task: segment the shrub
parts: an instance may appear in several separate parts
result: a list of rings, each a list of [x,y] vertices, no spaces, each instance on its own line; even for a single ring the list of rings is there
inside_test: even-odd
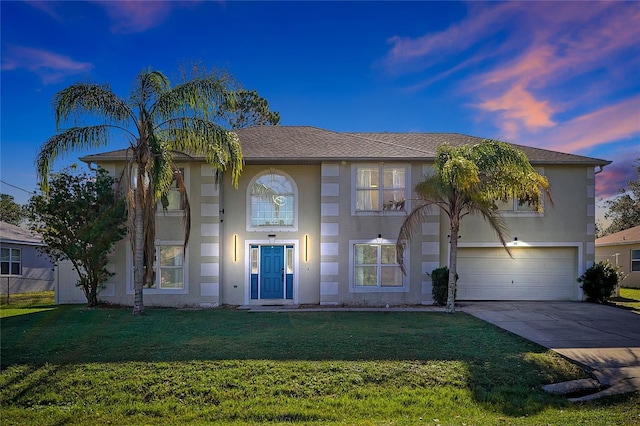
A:
[[[426,274],[431,278],[432,282],[432,296],[435,304],[441,306],[445,305],[447,301],[448,292],[448,288],[449,268],[446,266],[434,269],[431,274]],[[458,278],[456,274],[456,282]]]
[[[610,298],[618,283],[620,278],[620,272],[618,267],[614,266],[608,261],[604,261],[595,264],[584,272],[582,276],[577,281],[582,284],[581,286],[589,302],[605,303]]]

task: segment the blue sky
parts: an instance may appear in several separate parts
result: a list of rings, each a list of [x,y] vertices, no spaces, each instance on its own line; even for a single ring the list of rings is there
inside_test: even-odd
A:
[[[150,67],[161,71],[176,82],[181,64],[199,61],[208,67],[225,68],[248,89],[256,89],[282,117],[281,125],[309,125],[337,131],[458,132],[614,161],[597,177],[597,198],[609,197],[634,177],[633,163],[640,153],[640,2],[446,2],[136,2],[108,1],[70,2],[0,2],[1,25],[1,180],[21,188],[34,191],[36,183],[33,161],[39,146],[56,131],[50,102],[56,92],[78,81],[109,83],[117,94],[125,97],[137,72]],[[2,183],[0,190],[25,203],[29,194]],[[84,151],[55,162],[55,170],[75,161]],[[99,152],[126,146],[115,142]]]

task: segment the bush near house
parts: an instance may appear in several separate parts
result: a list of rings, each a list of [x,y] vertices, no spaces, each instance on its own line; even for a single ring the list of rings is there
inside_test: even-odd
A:
[[[432,282],[432,296],[435,304],[439,306],[443,306],[447,303],[448,289],[448,284],[449,268],[446,266],[434,269],[431,274],[426,274],[431,278]],[[456,282],[458,278],[456,273]]]
[[[582,288],[589,302],[606,303],[612,295],[620,279],[620,270],[608,261],[597,263],[587,270],[584,273],[577,281],[582,284]]]

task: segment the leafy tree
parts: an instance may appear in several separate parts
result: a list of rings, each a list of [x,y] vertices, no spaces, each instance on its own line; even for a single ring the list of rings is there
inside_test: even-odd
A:
[[[232,129],[244,128],[259,125],[279,125],[280,117],[279,113],[269,110],[269,106],[267,100],[263,98],[254,90],[248,90],[240,89],[237,93],[237,102],[235,111],[231,111],[225,115],[227,121]]]
[[[542,210],[542,191],[548,192],[549,184],[547,179],[536,172],[523,152],[506,143],[490,140],[485,140],[478,144],[455,146],[444,144],[438,148],[434,174],[427,176],[415,188],[420,203],[408,215],[400,229],[397,246],[397,252],[400,265],[404,272],[403,255],[406,241],[410,239],[434,206],[446,214],[450,222],[450,248],[448,286],[446,312],[454,313],[457,275],[457,251],[461,218],[469,214],[479,214],[491,225],[500,241],[509,253],[505,239],[507,227],[499,212],[496,201],[506,202],[515,198],[521,203],[525,203],[540,211]]]
[[[235,93],[236,97],[235,102],[235,108],[227,108],[222,104],[216,109],[217,119],[220,125],[233,129],[243,128],[261,125],[278,125],[280,121],[280,114],[275,111],[271,111],[267,100],[259,95],[257,91],[244,89],[241,83],[225,70],[217,68],[208,69],[200,62],[195,62],[188,65],[183,65],[180,70],[181,77],[183,81],[196,78],[208,78],[212,77],[224,82],[225,86]]]
[[[636,161],[636,169],[637,179],[634,181],[628,181],[628,189],[620,189],[618,197],[606,203],[608,210],[604,217],[613,221],[604,232],[604,235],[615,233],[640,225],[640,157]]]
[[[23,207],[15,202],[13,196],[6,194],[0,194],[0,220],[18,226],[21,222],[25,216],[25,212]]]
[[[112,274],[107,269],[107,256],[116,242],[122,239],[126,233],[126,205],[122,196],[118,197],[114,191],[115,181],[104,169],[98,169],[92,173],[78,172],[75,166],[51,176],[48,192],[33,196],[30,200],[27,209],[31,222],[30,229],[41,235],[45,246],[41,248],[50,258],[56,261],[69,259],[79,276],[77,286],[82,287],[90,307],[98,304],[98,294],[104,283]]]
[[[164,74],[149,69],[138,74],[130,97],[123,99],[114,94],[109,86],[90,83],[77,83],[57,93],[53,102],[58,133],[43,144],[36,159],[38,173],[43,191],[47,192],[49,188],[47,180],[52,161],[57,157],[72,150],[106,146],[112,138],[128,141],[131,153],[122,178],[128,201],[128,227],[134,259],[134,298],[133,315],[144,314],[143,288],[150,285],[153,277],[153,261],[155,257],[155,217],[158,201],[167,194],[174,180],[181,194],[185,222],[184,239],[186,248],[190,231],[190,212],[187,194],[182,175],[174,160],[177,153],[202,156],[219,173],[229,169],[232,184],[236,186],[243,166],[241,146],[236,135],[226,130],[215,122],[218,109],[235,109],[235,97],[223,80],[211,75],[191,79],[173,87]],[[62,123],[73,122],[73,127],[60,131]],[[83,118],[89,118],[91,124],[84,126],[79,125]]]

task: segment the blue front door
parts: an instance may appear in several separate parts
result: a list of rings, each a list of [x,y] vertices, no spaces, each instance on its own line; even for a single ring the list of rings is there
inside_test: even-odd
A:
[[[260,299],[284,299],[284,280],[285,276],[284,265],[284,246],[260,246]]]

